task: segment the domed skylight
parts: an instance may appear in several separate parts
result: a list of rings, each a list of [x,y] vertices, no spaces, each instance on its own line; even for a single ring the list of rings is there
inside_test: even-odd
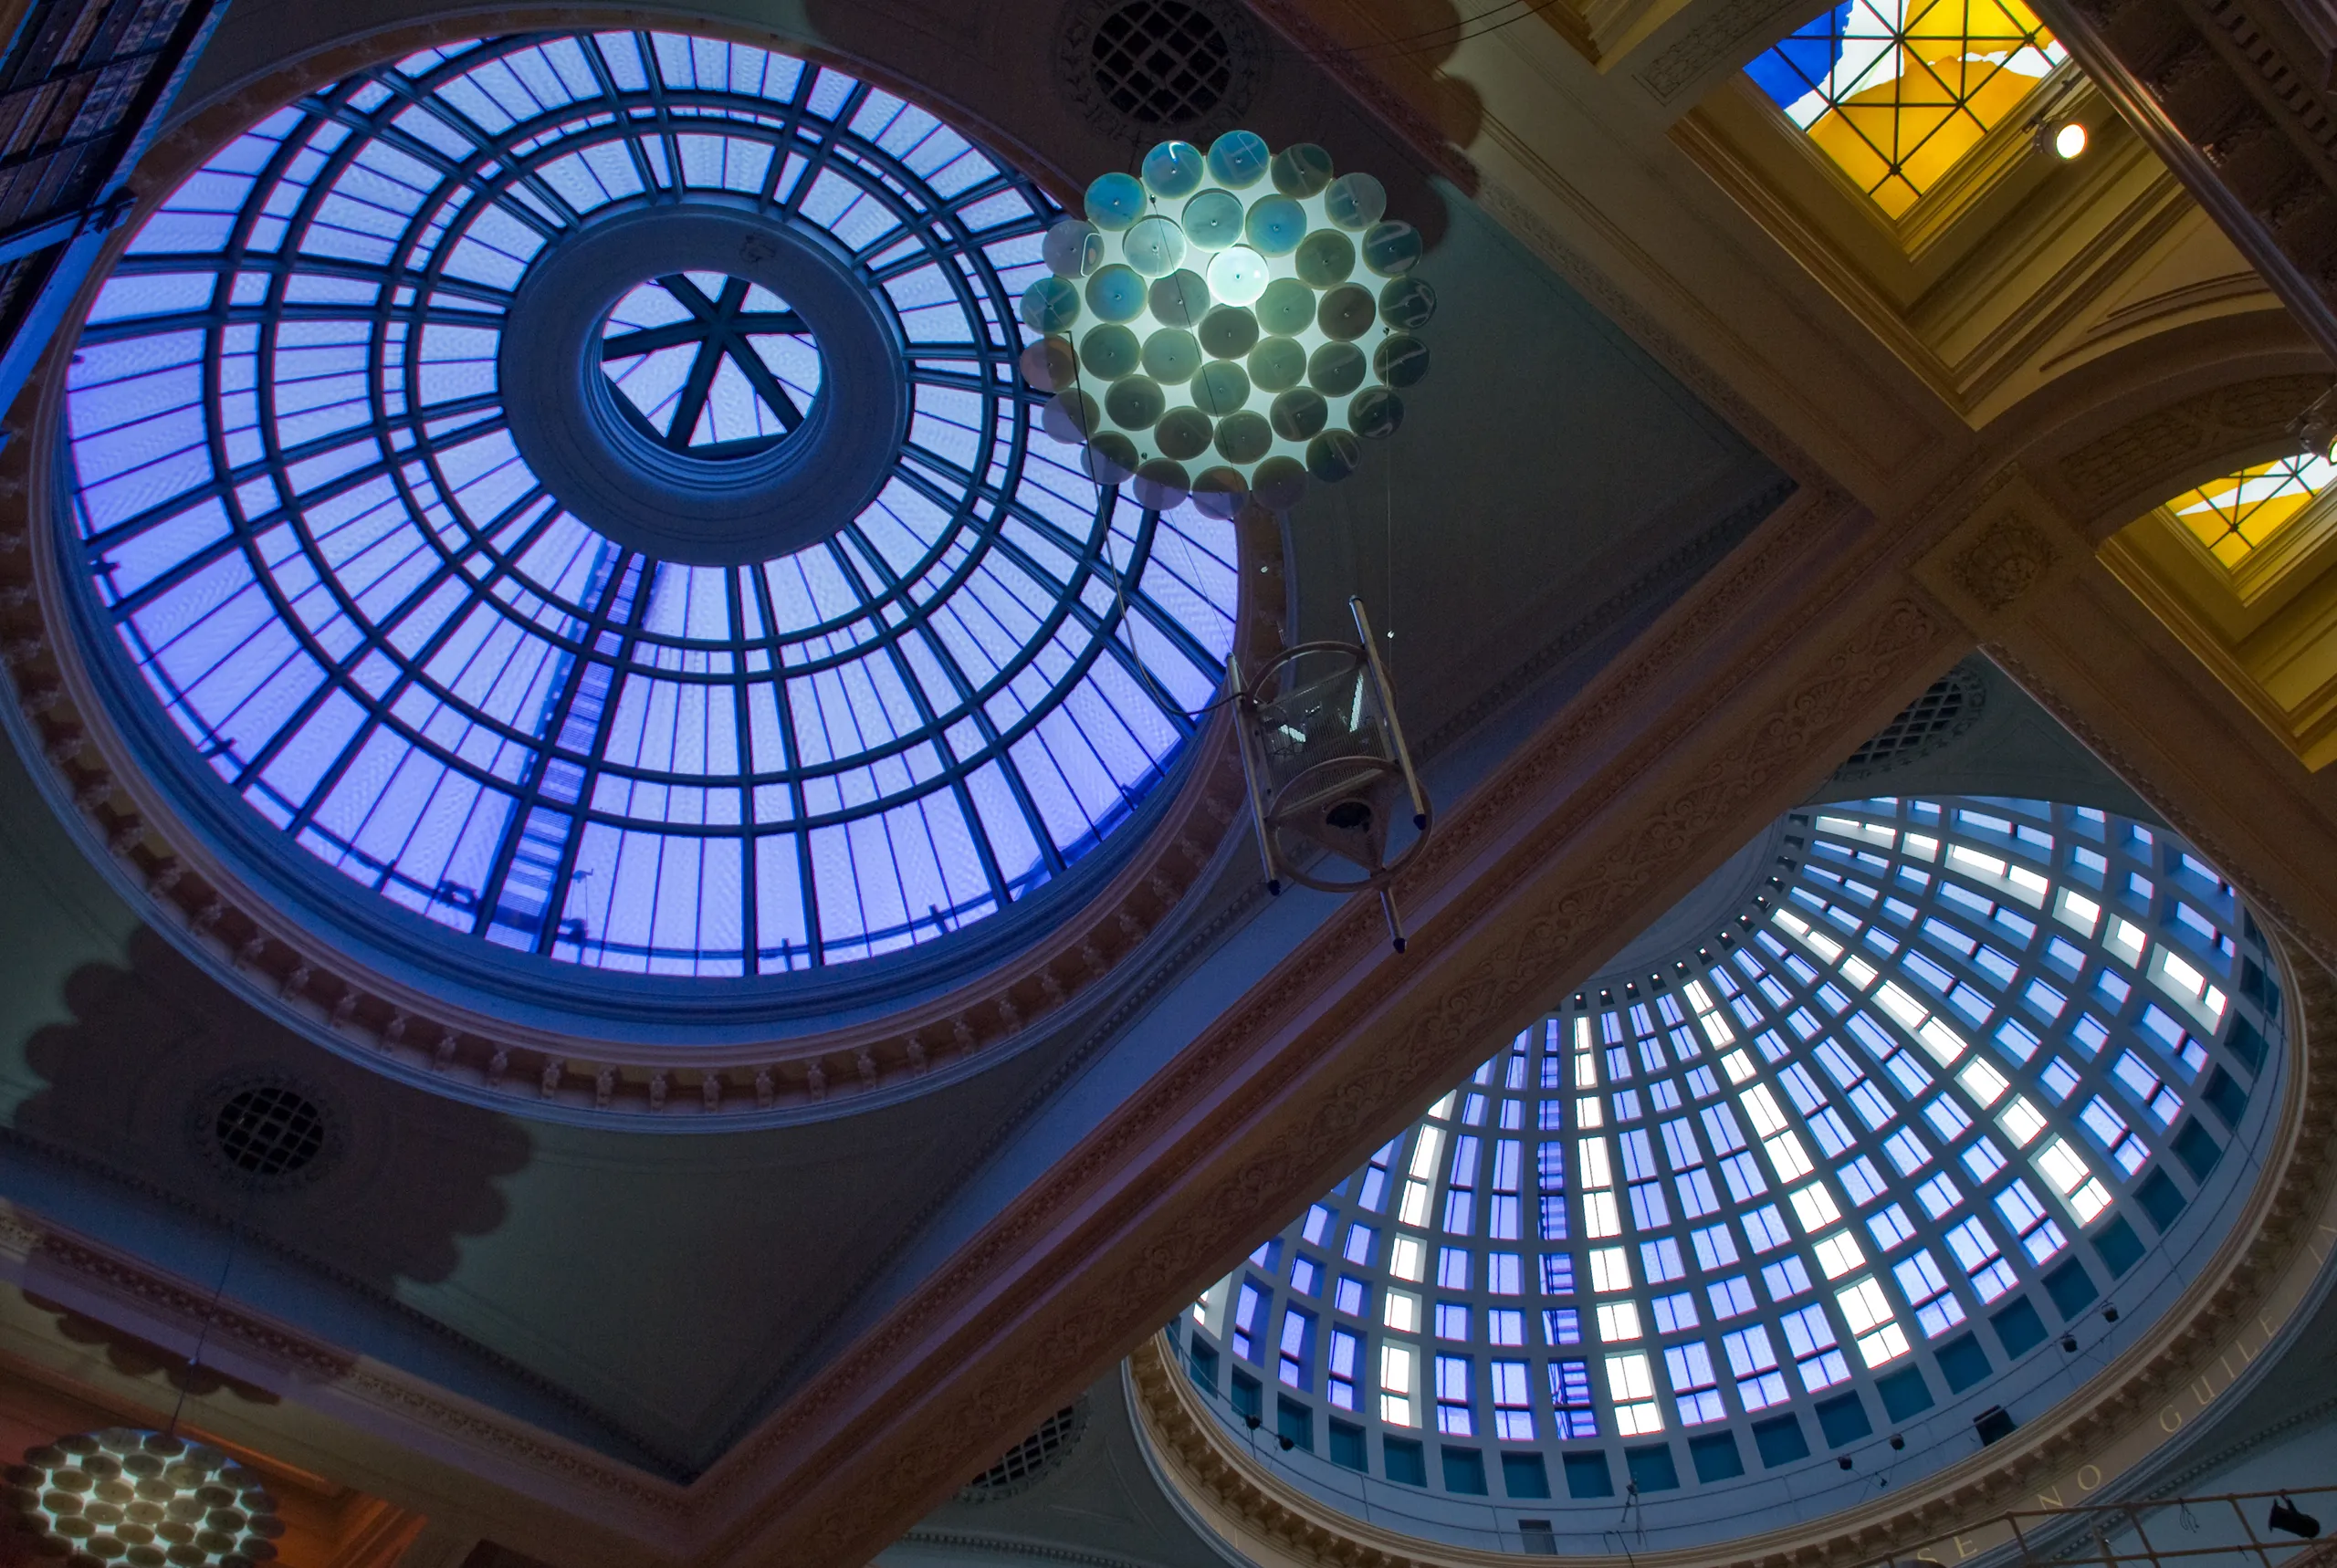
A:
[[[64,528],[123,726],[230,860],[328,922],[355,917],[325,866],[407,913],[379,929],[418,934],[421,921],[500,948],[604,969],[749,977],[830,966],[941,938],[1064,876],[1156,789],[1223,674],[1236,582],[1230,524],[1139,510],[1035,444],[1014,308],[1058,208],[932,113],[849,76],[764,49],[670,34],[605,32],[457,43],[356,74],[273,114],[217,153],[144,224],[91,309],[69,377],[69,452],[79,487]]]
[[[1771,873],[1671,950],[1643,953],[1510,1044],[1199,1302],[1179,1326],[1193,1372],[1231,1421],[1254,1414],[1296,1479],[1384,1523],[1481,1544],[1532,1549],[1525,1519],[1568,1551],[1597,1552],[1624,1503],[1659,1547],[1745,1533],[1746,1510],[1778,1506],[1777,1474],[1802,1517],[1852,1503],[1975,1451],[1993,1428],[1975,1417],[2033,1420],[2152,1322],[2213,1246],[2279,1095],[2279,997],[2259,937],[2216,873],[2163,831],[2093,810],[2013,800],[1881,799],[1794,814],[1770,834]]]

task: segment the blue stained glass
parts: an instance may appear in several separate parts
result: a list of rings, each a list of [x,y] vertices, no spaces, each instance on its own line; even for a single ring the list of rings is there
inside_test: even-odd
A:
[[[1847,0],[1810,19],[1746,66],[1747,74],[1781,108],[1791,108],[1810,91],[1810,84],[1826,81],[1841,55],[1843,37],[1855,0]]]
[[[514,37],[435,48],[327,86],[231,143],[161,204],[97,297],[68,383],[76,533],[95,604],[171,724],[254,812],[255,842],[299,849],[424,919],[484,942],[590,967],[666,974],[750,976],[818,967],[925,944],[1002,910],[1054,879],[1132,818],[1192,734],[1230,649],[1237,582],[1232,527],[1189,509],[1144,513],[1032,441],[1037,398],[1017,378],[1014,298],[1058,210],[1030,183],[925,110],[836,71],[748,46],[669,34]],[[888,483],[831,538],[769,562],[707,568],[651,559],[592,531],[549,493],[505,428],[498,382],[504,316],[534,259],[603,207],[707,193],[826,231],[898,321],[916,414]],[[608,317],[603,368],[624,410],[660,444],[704,458],[783,444],[826,384],[822,350],[784,298],[722,274],[681,270],[643,281]]]

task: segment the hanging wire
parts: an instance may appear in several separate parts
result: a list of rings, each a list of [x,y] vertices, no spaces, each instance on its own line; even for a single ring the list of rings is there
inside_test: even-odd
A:
[[[1383,444],[1383,466],[1385,517],[1385,563],[1387,580],[1383,643],[1390,644],[1384,651],[1389,680],[1393,683],[1395,656],[1392,643],[1396,640],[1395,546],[1393,515],[1393,445],[1392,442]],[[1383,340],[1388,332],[1383,323]]]
[[[1230,691],[1190,711],[1160,688],[1137,643],[1127,608],[1128,569],[1114,565],[1115,601],[1113,641],[1118,643],[1123,628],[1127,632],[1126,646],[1137,681],[1163,711],[1180,714],[1195,724],[1234,699]],[[1109,544],[1120,500],[1119,486],[1103,483],[1093,462],[1092,432],[1082,428],[1080,466],[1095,488],[1098,517],[1106,530],[1106,560],[1110,561]],[[1086,423],[1087,396],[1084,386],[1083,369],[1074,347],[1073,350],[1073,391],[1083,425]],[[1140,144],[1133,151],[1130,172],[1141,180],[1142,148]],[[1159,208],[1158,198],[1145,185],[1146,203],[1157,215]],[[1136,540],[1132,535],[1129,549],[1129,568],[1135,564]],[[1238,547],[1234,552],[1238,580],[1241,561]],[[1238,586],[1235,603],[1238,615],[1239,590]],[[1156,524],[1155,543],[1160,531]]]
[[[175,1437],[187,1398],[218,1314],[218,1309],[241,1244],[245,1224],[258,1190],[257,1182],[246,1183],[244,1200],[230,1226],[227,1249],[193,1351],[180,1382],[178,1394],[164,1434]]]

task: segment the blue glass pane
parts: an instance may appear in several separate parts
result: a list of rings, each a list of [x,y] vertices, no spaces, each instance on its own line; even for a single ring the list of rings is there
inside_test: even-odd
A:
[[[266,829],[414,915],[491,945],[613,970],[731,977],[813,968],[932,941],[1023,898],[1104,841],[1161,782],[1222,674],[1237,589],[1232,527],[1188,509],[1149,514],[1095,486],[1035,430],[1013,308],[1057,211],[1035,187],[927,111],[837,71],[743,45],[660,33],[502,38],[435,48],[337,82],[264,120],[187,180],[144,225],[91,309],[68,386],[77,532],[94,599],[162,712]],[[888,479],[833,537],[776,559],[718,568],[650,559],[587,528],[534,473],[505,425],[498,373],[506,314],[535,259],[600,212],[647,199],[720,202],[823,232],[896,319],[914,411]],[[787,441],[828,382],[818,341],[770,289],[702,268],[646,278],[610,311],[599,342],[613,399],[655,441],[696,457],[749,456]]]
[[[1848,0],[1809,20],[1746,66],[1747,73],[1779,107],[1788,109],[1827,81],[1841,54],[1842,37],[1853,0]]]
[[[2276,1025],[2246,977],[2263,954],[2232,888],[2183,843],[2147,825],[2080,806],[1966,798],[1871,800],[1793,812],[1736,904],[1706,904],[1692,933],[1598,980],[1503,1047],[1280,1235],[1284,1252],[1344,1238],[1338,1280],[1315,1340],[1280,1375],[1317,1389],[1337,1418],[1382,1428],[1389,1448],[1428,1434],[1483,1437],[1559,1458],[1574,1499],[1606,1497],[1604,1477],[1624,1473],[1642,1492],[1760,1485],[1747,1469],[1808,1467],[1792,1484],[1797,1506],[1849,1506],[1871,1477],[1839,1471],[1833,1456],[1876,1437],[1879,1409],[1907,1441],[1888,1461],[1900,1480],[1958,1461],[1972,1448],[1971,1418],[1989,1406],[2067,1390],[2066,1331],[2103,1365],[2178,1295],[2248,1187],[2230,1168],[2261,1151],[2280,1059],[2238,1044]],[[1707,1539],[1727,1510],[1651,1503],[1660,1547]],[[1190,1344],[1225,1343],[1232,1295],[1221,1281],[1179,1326]],[[1283,1286],[1255,1282],[1254,1316],[1268,1322]],[[2220,1093],[2237,1113],[2210,1124],[2192,1103]],[[1557,1526],[1593,1538],[1613,1521],[1604,1513]],[[1683,1435],[1694,1464],[1678,1468],[1668,1445]],[[1377,1522],[1402,1503],[1368,1493]]]

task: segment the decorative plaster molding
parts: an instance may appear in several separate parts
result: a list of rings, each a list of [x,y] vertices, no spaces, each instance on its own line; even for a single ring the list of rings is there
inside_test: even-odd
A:
[[[1726,0],[1672,42],[1634,77],[1657,102],[1667,107],[1716,66],[1736,63],[1737,57],[1754,53],[1747,42],[1764,37],[1780,22],[1808,12],[1807,0]]]
[[[2120,500],[2153,492],[2172,493],[2205,462],[2224,460],[2269,443],[2293,443],[2290,424],[2336,385],[2326,373],[2264,377],[2197,393],[2142,414],[2057,459],[2057,476],[2077,500],[2095,513]]]
[[[1778,1563],[1877,1563],[1960,1533],[1970,1541],[1992,1520],[2063,1475],[2092,1473],[2070,1493],[2089,1496],[2139,1468],[2185,1421],[2179,1415],[2171,1431],[2162,1413],[2219,1370],[2228,1389],[2233,1348],[2282,1301],[2290,1317],[2311,1303],[2332,1249],[2311,1246],[2317,1226],[2327,1234],[2337,1179],[2337,982],[2316,966],[2281,956],[2290,990],[2290,1089],[2264,1176],[2216,1254],[2153,1332],[2044,1416],[2030,1419],[2015,1436],[1871,1503],[1711,1546],[1631,1554],[1636,1568],[1768,1568]],[[1137,1432],[1163,1462],[1154,1467],[1232,1547],[1263,1563],[1295,1562],[1332,1568],[1501,1568],[1514,1556],[1404,1536],[1344,1512],[1298,1490],[1230,1437],[1177,1367],[1162,1334],[1151,1335],[1130,1358]]]
[[[1969,545],[1950,559],[1950,568],[1957,581],[1979,602],[1991,612],[2004,610],[2027,594],[2042,580],[2059,556],[2049,538],[2016,513],[1988,524]]]
[[[262,1231],[243,1230],[240,1245],[270,1252],[395,1320],[403,1329],[422,1334],[560,1406],[665,1472],[665,1479],[684,1475],[686,1467],[678,1457],[661,1451],[650,1439],[624,1427],[561,1385],[467,1336],[413,1305],[321,1258],[288,1246]],[[0,1142],[71,1171],[115,1183],[175,1212],[225,1229],[237,1225],[234,1216],[195,1201],[188,1192],[122,1170],[13,1128],[0,1127]],[[24,1252],[50,1232],[15,1218],[0,1199],[0,1258]]]
[[[689,1499],[683,1488],[610,1461],[586,1448],[549,1437],[395,1370],[334,1347],[277,1320],[219,1300],[210,1292],[30,1214],[18,1205],[0,1203],[0,1267],[26,1284],[71,1292],[112,1304],[115,1311],[100,1320],[130,1330],[155,1324],[166,1338],[204,1343],[242,1363],[246,1380],[292,1401],[313,1405],[330,1389],[467,1449],[484,1449],[526,1471],[558,1478],[576,1498],[620,1499],[631,1512],[672,1524],[686,1518]]]
[[[1081,1568],[1152,1568],[1151,1564],[1120,1555],[1091,1552],[1002,1536],[992,1537],[959,1531],[928,1530],[920,1528],[906,1531],[899,1539],[901,1543],[927,1545],[956,1551],[983,1552],[1016,1558],[1077,1564]]]
[[[2075,569],[2088,556],[2083,544],[2059,512],[2014,464],[1990,476],[1972,511],[1913,566],[1913,575],[1974,630],[1985,632],[2029,603],[2049,580]]]
[[[1667,591],[1693,581],[1716,566],[1752,528],[1783,504],[1797,487],[1790,478],[1782,476],[1710,528],[1680,547],[1602,606],[1598,612],[1577,620],[1412,747],[1419,758],[1429,761],[1519,698],[1632,612],[1653,603]]]
[[[1199,925],[1180,925],[1174,948],[1153,956],[1136,988],[1121,998],[1010,1112],[984,1129],[982,1138],[951,1180],[938,1184],[926,1205],[806,1340],[807,1347],[821,1345],[836,1324],[855,1314],[869,1291],[959,1190],[1085,1069],[1088,1061],[1255,913],[1268,896],[1261,881],[1247,877],[1226,897],[1214,865],[1202,880],[1210,892],[1199,896],[1223,899]],[[1783,480],[1630,582],[1620,592],[1574,622],[1485,693],[1415,745],[1415,755],[1426,763],[1630,616],[1668,591],[1700,581],[1757,522],[1786,503],[1795,486]],[[812,1351],[808,1348],[781,1366],[770,1380],[773,1392],[788,1388]],[[1219,857],[1239,860],[1253,852],[1245,834],[1221,847]],[[725,1436],[725,1448],[744,1439],[760,1417],[748,1417]]]
[[[2197,848],[2237,886],[2254,907],[2279,925],[2283,936],[2311,956],[2320,971],[2337,976],[2337,946],[2264,884],[2247,859],[2231,853],[2229,843],[2164,791],[2148,787],[2148,772],[2030,661],[2012,647],[1990,642],[1982,650],[2107,766],[2135,789],[2169,826]]]

